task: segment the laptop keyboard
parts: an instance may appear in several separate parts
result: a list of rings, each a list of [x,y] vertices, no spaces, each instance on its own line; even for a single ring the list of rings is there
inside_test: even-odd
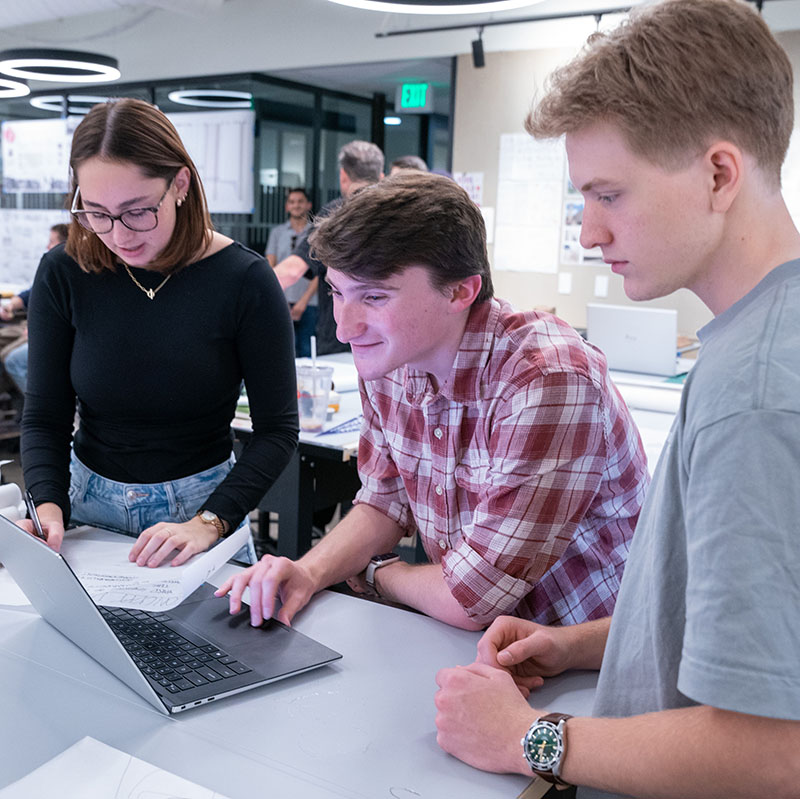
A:
[[[226,681],[252,670],[220,649],[192,633],[192,640],[172,630],[164,623],[172,618],[166,613],[150,613],[145,611],[108,607],[99,607],[100,612],[141,671],[152,681],[171,693],[215,683],[223,690]]]

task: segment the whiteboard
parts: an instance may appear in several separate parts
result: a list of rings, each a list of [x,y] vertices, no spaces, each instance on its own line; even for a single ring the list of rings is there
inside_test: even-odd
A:
[[[209,208],[212,213],[253,213],[253,187],[255,112],[251,110],[176,113],[167,115],[178,131],[187,150],[197,168],[204,186]]]
[[[251,110],[220,111],[176,113],[167,115],[178,131],[190,156],[196,165],[206,192],[209,209],[212,213],[253,213],[255,112]],[[69,158],[72,134],[80,118],[71,117],[67,119],[8,121],[2,123],[3,190],[7,193],[65,193],[69,191]]]
[[[66,193],[69,189],[69,157],[74,119],[46,119],[42,120],[8,121],[2,122],[3,191],[7,193],[17,192],[34,193]]]
[[[59,223],[69,223],[69,214],[63,210],[32,210],[0,209],[0,282],[5,286],[14,286],[20,290],[30,287],[40,260],[47,248],[50,226]]]

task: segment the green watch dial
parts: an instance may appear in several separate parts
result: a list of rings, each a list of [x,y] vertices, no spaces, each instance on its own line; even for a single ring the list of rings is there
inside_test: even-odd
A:
[[[535,768],[546,770],[551,769],[558,760],[561,754],[561,740],[553,724],[545,723],[539,723],[529,731],[524,740],[526,759]]]

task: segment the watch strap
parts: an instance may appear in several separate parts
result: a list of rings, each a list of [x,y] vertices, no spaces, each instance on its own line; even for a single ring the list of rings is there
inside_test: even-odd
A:
[[[374,592],[378,597],[380,594],[375,583],[375,572],[382,567],[399,560],[399,556],[395,552],[390,552],[375,556],[368,563],[365,573],[365,581],[370,590]]]
[[[542,779],[553,784],[559,789],[573,787],[571,784],[563,780],[560,776],[560,770],[561,764],[566,753],[566,729],[565,725],[566,721],[573,717],[572,715],[560,713],[550,713],[538,718],[531,727],[532,730],[538,723],[547,722],[557,727],[561,740],[561,754],[557,762],[553,765],[551,769],[539,769],[531,764],[531,768],[534,773]],[[523,739],[523,747],[525,742],[526,735]]]
[[[206,509],[200,509],[195,515],[204,523],[213,525],[217,532],[219,540],[225,537],[225,523],[214,513]]]

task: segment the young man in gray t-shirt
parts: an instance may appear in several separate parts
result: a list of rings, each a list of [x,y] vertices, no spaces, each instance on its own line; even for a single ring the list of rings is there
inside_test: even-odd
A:
[[[480,641],[475,665],[439,672],[436,702],[440,746],[465,761],[484,770],[539,774],[552,782],[582,786],[577,797],[621,796],[729,798],[800,795],[800,490],[800,239],[780,192],[780,173],[793,125],[792,72],[788,58],[756,11],[736,0],[671,0],[639,9],[615,32],[595,35],[577,58],[556,72],[526,127],[537,138],[565,135],[572,183],[585,197],[581,242],[587,249],[598,245],[631,299],[647,300],[687,287],[709,306],[716,318],[700,331],[701,353],[684,387],[681,405],[639,519],[613,619],[556,629],[506,617],[497,620]],[[601,669],[593,717],[548,716],[522,698],[547,678],[571,668]]]

